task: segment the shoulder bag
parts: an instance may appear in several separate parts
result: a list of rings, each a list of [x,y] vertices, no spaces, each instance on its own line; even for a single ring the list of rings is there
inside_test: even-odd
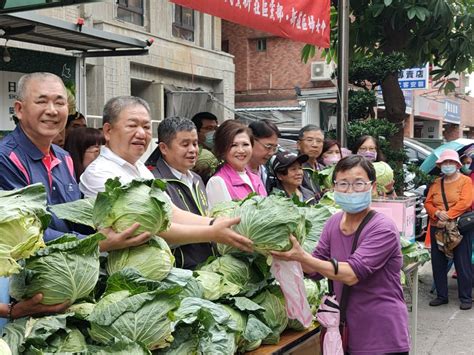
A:
[[[471,230],[474,230],[474,211],[470,211],[463,213],[457,220],[457,225],[460,232],[460,233],[464,233]],[[447,212],[449,208],[449,207],[447,203],[444,186],[444,178],[442,178],[441,183],[442,197]]]
[[[343,351],[347,353],[348,349],[349,335],[348,328],[346,320],[346,311],[350,290],[350,286],[344,284],[342,292],[341,299],[339,303],[340,313],[340,323],[339,330],[341,335]],[[370,210],[364,218],[359,226],[356,231],[352,246],[350,256],[354,253],[357,247],[358,241],[361,233],[363,229],[376,213],[374,210]],[[321,336],[321,349],[323,349],[324,337],[326,333],[326,329],[322,327]],[[329,292],[332,293],[333,291],[333,281],[328,278],[328,282]],[[330,353],[325,355],[331,355]]]

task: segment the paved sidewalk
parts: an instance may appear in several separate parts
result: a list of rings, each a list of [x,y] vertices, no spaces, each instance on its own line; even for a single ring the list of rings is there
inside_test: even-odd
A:
[[[456,280],[451,277],[454,267],[453,267],[448,276],[449,300],[449,304],[436,307],[429,307],[428,302],[436,296],[430,292],[432,282],[431,265],[428,261],[419,271],[419,286],[418,319],[417,344],[416,355],[427,354],[442,355],[474,354],[474,309],[462,312],[459,308],[459,301],[457,295],[457,287]]]

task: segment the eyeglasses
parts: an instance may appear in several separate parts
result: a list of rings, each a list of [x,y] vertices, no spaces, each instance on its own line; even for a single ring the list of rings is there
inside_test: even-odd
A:
[[[360,147],[358,150],[358,152],[364,153],[369,151],[372,152],[376,152],[376,147]]]
[[[274,152],[274,153],[278,151],[279,145],[268,144],[264,144],[257,139],[254,140],[256,141],[264,147],[267,151]]]
[[[334,186],[337,191],[342,192],[346,192],[348,191],[351,186],[352,190],[356,192],[362,192],[366,190],[366,186],[371,184],[374,182],[370,181],[366,182],[362,180],[357,180],[351,183],[350,183],[346,181],[334,181]]]
[[[319,144],[323,144],[324,140],[319,138],[306,138],[301,140],[309,144],[312,144],[313,142]]]

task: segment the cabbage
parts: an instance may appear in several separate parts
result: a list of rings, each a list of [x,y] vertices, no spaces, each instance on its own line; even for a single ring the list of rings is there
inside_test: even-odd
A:
[[[46,193],[43,184],[34,184],[21,189],[8,191],[0,191],[0,276],[9,276],[20,271],[20,267],[16,260],[27,258],[33,254],[40,248],[44,247],[43,232],[49,224],[50,220],[50,216],[46,209]]]
[[[225,255],[215,259],[208,264],[201,267],[200,270],[216,272],[222,275],[225,279],[231,283],[236,285],[242,288],[246,286],[250,279],[250,265],[244,261],[240,260],[233,256],[229,255]]]
[[[9,346],[8,345],[3,339],[0,339],[0,354],[7,355],[12,355],[12,353]]]
[[[123,336],[131,340],[142,344],[147,348],[151,350],[166,347],[172,342],[172,325],[170,317],[171,312],[177,305],[176,298],[173,298],[166,294],[160,294],[155,291],[146,292],[135,294],[128,290],[123,290],[108,294],[99,301],[88,319],[91,323],[90,336],[96,341],[105,345],[113,343],[114,339]]]
[[[135,233],[135,235],[145,232],[149,232],[154,235],[166,230],[170,226],[171,212],[171,205],[164,191],[166,188],[166,183],[160,180],[134,180],[128,184],[122,186],[118,178],[107,180],[105,187],[105,192],[100,192],[97,196],[93,210],[93,220],[94,224],[98,230],[104,228],[111,227],[117,232],[122,232],[137,222],[141,224]]]
[[[17,300],[33,297],[36,293],[43,293],[42,303],[48,305],[58,304],[67,301],[72,304],[77,300],[88,296],[94,288],[98,280],[99,274],[99,250],[98,243],[105,238],[102,234],[98,233],[80,240],[74,235],[65,235],[47,244],[46,248],[38,250],[34,256],[26,260],[25,267],[19,274],[12,276],[10,283],[10,295]]]
[[[309,227],[304,217],[290,199],[276,195],[271,195],[267,197],[255,196],[244,200],[230,212],[231,207],[223,210],[224,215],[229,215],[232,217],[241,217],[241,222],[233,227],[236,232],[247,237],[253,241],[253,247],[255,251],[265,255],[269,255],[270,251],[285,251],[290,250],[292,245],[288,235],[293,234],[300,241],[304,239]]]
[[[213,301],[224,297],[228,295],[237,295],[242,290],[239,286],[228,281],[220,274],[215,272],[202,270],[198,270],[194,272],[194,273],[198,282],[200,283],[204,291],[203,296],[204,299]]]
[[[385,186],[389,184],[393,181],[394,177],[394,173],[391,167],[386,163],[382,161],[378,161],[380,162],[374,162],[372,163],[376,171],[376,179],[377,187],[378,191],[387,192]]]
[[[258,311],[259,319],[265,323],[272,331],[270,335],[266,337],[263,341],[264,344],[277,344],[280,339],[280,334],[284,331],[287,326],[288,322],[287,312],[286,312],[284,296],[279,289],[273,288],[271,290],[267,289],[251,299],[254,302],[263,308],[263,311]]]
[[[184,299],[181,303],[179,309],[173,314],[176,318],[176,329],[173,333],[175,340],[168,349],[164,349],[164,354],[172,355],[191,354],[233,354],[237,351],[236,341],[236,337],[239,328],[236,322],[222,305],[216,304],[207,300],[189,297]]]
[[[333,185],[333,174],[335,166],[336,165],[332,165],[332,166],[327,167],[319,171],[314,171],[312,175],[313,180],[318,184],[322,190],[325,189],[332,189]]]
[[[299,207],[301,213],[305,216],[306,220],[311,221],[311,227],[307,236],[303,242],[302,246],[307,252],[312,253],[319,241],[322,231],[327,220],[334,214],[340,210],[333,207],[327,206],[320,204],[314,205],[316,206]]]
[[[110,275],[125,268],[134,268],[144,277],[152,280],[159,281],[163,280],[169,273],[173,267],[175,259],[167,243],[161,238],[155,236],[148,242],[139,246],[119,250],[109,251],[107,259],[107,272]]]

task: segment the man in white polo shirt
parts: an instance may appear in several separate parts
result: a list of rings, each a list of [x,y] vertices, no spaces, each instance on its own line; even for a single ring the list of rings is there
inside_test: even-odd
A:
[[[147,102],[141,98],[130,96],[123,96],[110,99],[105,105],[103,115],[103,131],[106,141],[106,146],[102,147],[99,157],[87,167],[80,179],[80,189],[86,197],[91,197],[104,190],[105,182],[110,178],[119,177],[122,183],[127,183],[137,178],[154,179],[153,175],[140,160],[141,156],[145,153],[152,137],[150,108]],[[252,241],[234,232],[230,227],[239,222],[239,219],[220,218],[214,222],[211,218],[197,215],[180,209],[173,204],[172,223],[169,230],[160,234],[169,244],[179,244],[200,243],[213,241],[231,245],[250,252]]]

